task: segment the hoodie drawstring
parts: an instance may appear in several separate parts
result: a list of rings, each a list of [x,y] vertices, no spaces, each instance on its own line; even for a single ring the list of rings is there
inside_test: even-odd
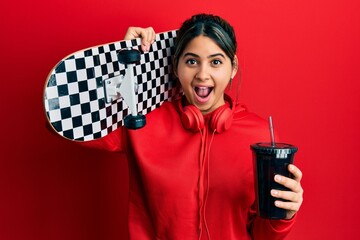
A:
[[[215,129],[211,134],[211,136],[209,139],[209,134],[210,130],[206,127],[200,130],[201,138],[201,146],[199,160],[199,239],[201,239],[202,231],[202,227],[204,227],[208,238],[210,240],[210,234],[206,219],[206,205],[208,197],[209,192],[210,180],[210,151],[211,147],[216,131]]]

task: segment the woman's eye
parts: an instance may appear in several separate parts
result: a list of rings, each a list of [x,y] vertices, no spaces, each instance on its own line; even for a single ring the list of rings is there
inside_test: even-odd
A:
[[[218,65],[222,64],[222,61],[221,61],[217,59],[216,59],[212,61],[213,65]]]
[[[194,59],[188,59],[187,61],[186,59],[186,64],[193,65],[197,63],[198,62]]]

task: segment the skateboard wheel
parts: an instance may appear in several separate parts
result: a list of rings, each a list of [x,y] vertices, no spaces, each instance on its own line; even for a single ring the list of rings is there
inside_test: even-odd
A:
[[[144,115],[139,115],[135,116],[131,115],[129,115],[124,118],[124,126],[129,129],[135,129],[133,130],[139,129],[145,126],[146,124],[146,119]]]
[[[118,57],[118,61],[123,64],[134,64],[140,61],[141,57],[140,53],[138,50],[132,49],[128,49],[130,50],[123,50],[119,51],[117,55]]]

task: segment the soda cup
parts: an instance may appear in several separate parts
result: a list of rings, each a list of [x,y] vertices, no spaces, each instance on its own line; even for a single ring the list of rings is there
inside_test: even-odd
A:
[[[286,210],[276,207],[274,203],[277,198],[274,198],[270,193],[271,189],[284,190],[288,190],[287,188],[274,181],[274,176],[278,174],[284,176],[292,178],[292,176],[288,169],[288,165],[294,163],[294,154],[299,150],[295,146],[285,143],[275,143],[277,144],[262,142],[264,143],[255,143],[250,146],[253,154],[254,176],[257,211],[258,215],[264,218],[273,219],[284,219],[286,216]]]

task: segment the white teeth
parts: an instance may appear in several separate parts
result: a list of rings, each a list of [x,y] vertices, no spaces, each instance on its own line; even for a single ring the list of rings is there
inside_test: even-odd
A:
[[[195,87],[194,89],[196,93],[199,97],[203,97],[203,98],[208,96],[212,90],[214,88],[210,87]]]

